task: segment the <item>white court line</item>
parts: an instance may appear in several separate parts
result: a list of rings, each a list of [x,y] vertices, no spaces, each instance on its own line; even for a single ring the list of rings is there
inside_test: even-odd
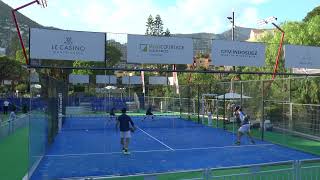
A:
[[[29,180],[29,177],[31,177],[36,169],[39,165],[44,156],[34,156],[36,157],[40,157],[33,165],[29,171],[28,169],[28,171],[22,179],[23,180]]]
[[[137,127],[138,129],[147,135],[152,138],[166,147],[173,151],[174,151],[174,149],[170,147],[161,141],[149,134],[143,130],[141,128]]]
[[[214,149],[218,149],[233,148],[251,147],[269,146],[273,146],[275,144],[253,144],[251,145],[237,145],[229,146],[213,147],[206,147],[200,148],[202,147],[198,148],[190,148],[174,149],[177,151],[182,151],[195,150],[199,150]]]
[[[272,146],[275,144],[259,144],[257,145],[249,145],[235,146],[231,146],[213,147],[193,148],[178,149],[174,149],[174,151],[184,151],[201,150],[217,149],[232,148],[236,148],[253,147],[257,147],[262,146],[260,147],[267,146]],[[46,155],[46,157],[59,157],[76,156],[82,156],[99,155],[107,155],[118,154],[122,154],[122,152],[110,152],[106,153],[88,153],[70,154],[52,155]],[[168,149],[169,150],[155,150],[137,151],[130,151],[133,153],[142,153],[159,152],[168,152],[173,151]]]
[[[69,154],[53,155],[45,155],[48,157],[58,157],[73,156],[83,156],[98,155],[106,155],[119,154],[123,154],[123,152],[108,152],[106,153],[85,153],[73,154]],[[138,153],[142,153],[157,152],[167,152],[172,150],[167,150],[163,149],[161,150],[154,150],[138,151],[132,151],[130,152]]]

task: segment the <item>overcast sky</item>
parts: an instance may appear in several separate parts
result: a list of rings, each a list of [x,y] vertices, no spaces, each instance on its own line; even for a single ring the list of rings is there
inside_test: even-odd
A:
[[[34,5],[21,10],[22,13],[38,23],[47,26],[53,26],[61,29],[87,31],[110,32],[121,33],[144,34],[146,21],[150,14],[154,15],[159,14],[162,18],[164,23],[164,27],[170,29],[171,33],[196,33],[200,32],[219,33],[231,28],[229,20],[226,17],[231,15],[233,8],[235,12],[235,21],[237,26],[256,28],[262,28],[257,25],[257,20],[273,16],[278,17],[278,23],[286,21],[299,21],[303,19],[307,13],[320,4],[319,0],[243,0],[48,0],[48,7],[44,8]],[[32,0],[1,0],[12,7],[17,7],[31,1]]]

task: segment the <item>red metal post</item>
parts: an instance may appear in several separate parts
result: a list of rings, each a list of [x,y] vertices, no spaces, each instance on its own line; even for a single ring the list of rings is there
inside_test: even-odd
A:
[[[280,45],[279,43],[278,53],[276,59],[276,63],[274,67],[273,75],[272,76],[272,80],[274,80],[278,69],[279,61],[281,55],[283,44],[285,32],[278,26],[276,24],[272,23],[277,29],[281,31],[282,35],[281,33]]]
[[[15,17],[15,12],[19,10],[35,3],[36,3],[40,4],[38,0],[35,0],[31,2],[17,8],[12,10],[12,14],[14,21],[17,31],[21,46],[22,46],[23,52],[25,58],[26,64],[29,64],[28,57],[26,52],[24,43],[23,42],[19,26],[17,20],[16,15]]]
[[[13,9],[13,11],[17,11],[26,7],[35,3],[39,4],[41,3],[37,0],[35,0],[31,2],[21,6],[15,9]]]

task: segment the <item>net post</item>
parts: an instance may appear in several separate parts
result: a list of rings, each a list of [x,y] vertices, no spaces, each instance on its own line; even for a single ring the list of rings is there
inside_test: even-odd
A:
[[[191,109],[190,111],[191,106],[190,108],[191,104],[191,99],[190,90],[190,86],[187,86],[188,101],[188,118],[190,121],[190,117],[191,111],[190,113]]]
[[[204,111],[205,113],[204,106],[204,96],[202,93],[201,100],[201,112],[202,116],[201,121],[202,119],[202,124],[204,124],[204,113],[205,115]]]
[[[240,102],[240,107],[244,106],[243,105],[243,83],[244,82],[240,81],[240,97],[241,95]]]
[[[198,123],[200,123],[200,92],[199,87],[200,89],[199,84],[197,84],[197,88],[198,102]]]
[[[179,92],[178,96],[179,94],[179,107],[180,119],[182,116],[181,117],[182,113],[182,102],[181,93]]]
[[[216,99],[215,104],[216,118],[216,128],[220,127],[219,126],[219,121],[218,123],[219,117],[219,116],[218,112],[219,114],[218,107],[219,109],[218,104],[219,106],[218,100],[218,96],[214,99]]]
[[[223,129],[226,130],[226,125],[225,121],[226,113],[226,103],[225,94],[224,92],[223,99],[223,109],[224,107],[223,112]],[[225,83],[224,86],[225,88]]]
[[[262,103],[261,101],[262,105],[262,109],[261,122],[261,140],[264,141],[264,115],[265,117],[264,110],[264,106],[265,106],[264,102],[265,96],[264,98],[265,93],[264,86],[264,81],[260,82],[263,84],[261,84],[262,88]]]

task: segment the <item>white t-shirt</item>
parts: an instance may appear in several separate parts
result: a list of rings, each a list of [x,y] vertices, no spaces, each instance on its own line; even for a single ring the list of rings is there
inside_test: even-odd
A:
[[[246,116],[241,110],[239,113],[239,117],[241,121],[241,125],[244,125],[249,124],[248,120],[244,119],[246,118]]]
[[[4,106],[9,106],[9,102],[8,101],[4,101],[3,105],[4,103]]]

